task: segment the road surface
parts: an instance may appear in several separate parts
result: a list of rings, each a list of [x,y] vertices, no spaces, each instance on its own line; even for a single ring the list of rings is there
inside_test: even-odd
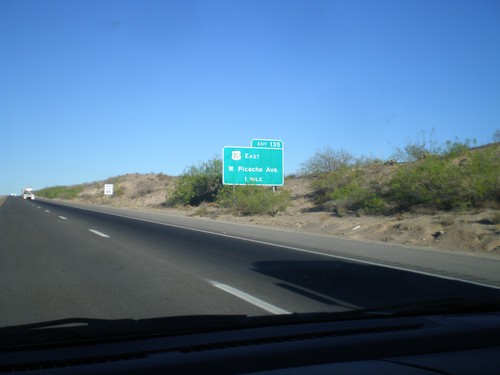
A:
[[[255,227],[168,215],[158,213],[65,203],[46,200],[27,201],[14,197],[7,197],[0,208],[0,326],[74,317],[114,319],[123,318],[136,319],[178,315],[209,314],[236,314],[257,315],[299,312],[340,311],[394,305],[459,296],[490,297],[500,295],[500,260],[493,257],[483,257],[445,251],[435,251]]]

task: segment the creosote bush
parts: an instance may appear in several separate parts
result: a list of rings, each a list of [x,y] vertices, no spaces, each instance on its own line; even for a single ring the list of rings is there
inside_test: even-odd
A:
[[[211,202],[215,201],[218,193],[223,188],[222,181],[222,162],[220,158],[214,157],[208,161],[189,167],[180,177],[167,203],[171,205],[189,205],[196,206],[203,202]]]
[[[351,153],[345,150],[335,150],[328,146],[323,149],[319,150],[310,158],[302,164],[301,170],[301,174],[306,175],[315,175],[332,172],[338,169],[353,165],[355,158]]]
[[[247,185],[245,186],[236,186],[235,189],[227,189],[218,196],[218,201],[221,206],[230,210],[230,211],[244,215],[249,215],[266,214],[274,216],[286,209],[290,203],[290,192],[286,190],[278,190],[274,192],[268,187]]]
[[[345,166],[326,174],[316,179],[313,185],[318,193],[317,198],[317,204],[328,203],[327,206],[333,207],[335,212],[340,216],[344,216],[345,212],[348,210],[356,211],[360,214],[366,213],[369,214],[382,214],[385,210],[385,204],[383,199],[378,196],[376,192],[367,187],[366,177],[363,168],[352,168]]]

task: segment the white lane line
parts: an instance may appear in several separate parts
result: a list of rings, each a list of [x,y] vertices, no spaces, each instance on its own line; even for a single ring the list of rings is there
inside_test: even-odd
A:
[[[102,213],[108,215],[120,217],[167,226],[170,227],[182,229],[224,237],[230,238],[277,247],[289,250],[312,254],[318,255],[331,258],[344,260],[352,262],[393,269],[448,280],[457,281],[489,288],[500,289],[500,286],[493,285],[469,280],[462,278],[442,275],[437,273],[416,270],[411,268],[391,265],[380,262],[362,260],[355,258],[327,253],[290,246],[242,237],[234,235],[230,235],[223,233],[200,229],[187,227],[186,226],[167,223],[125,215],[77,207],[80,209],[89,211]]]
[[[59,218],[63,220],[67,220],[67,218],[63,216],[58,216]]]
[[[108,238],[111,237],[103,233],[93,229],[89,229],[89,231],[97,235],[105,238]]]
[[[49,210],[45,210],[45,212],[50,213],[50,211]]]
[[[39,209],[41,209],[41,207],[39,206],[36,207]]]
[[[273,314],[290,314],[290,312],[268,303],[253,296],[230,286],[225,284],[219,283],[215,281],[209,280],[209,281],[213,286],[250,303],[264,310]]]

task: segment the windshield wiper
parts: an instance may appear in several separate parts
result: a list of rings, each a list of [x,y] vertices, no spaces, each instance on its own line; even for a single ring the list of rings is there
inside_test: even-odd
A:
[[[36,345],[48,343],[77,342],[100,339],[109,339],[179,334],[210,331],[234,328],[248,317],[244,315],[194,315],[190,316],[179,316],[143,319],[136,320],[132,319],[115,319],[69,318],[0,328],[0,347],[6,347]]]
[[[367,310],[381,315],[392,316],[430,315],[435,314],[447,314],[451,313],[455,314],[464,313],[500,312],[500,298],[494,298],[486,299],[484,298],[471,298],[457,297],[451,298],[423,301],[402,305]]]
[[[443,299],[418,301],[413,303],[356,310],[352,310],[340,312],[325,312],[297,313],[282,315],[251,317],[247,318],[246,325],[261,326],[321,322],[329,322],[360,319],[392,317],[417,316],[439,314],[460,314],[475,313],[500,312],[500,298],[484,299],[486,298],[471,298],[458,297]]]

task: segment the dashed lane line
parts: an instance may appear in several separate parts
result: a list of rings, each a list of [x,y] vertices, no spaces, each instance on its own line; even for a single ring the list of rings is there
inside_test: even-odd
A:
[[[95,234],[104,238],[109,238],[110,236],[98,231],[94,229],[89,229],[89,231]]]
[[[286,310],[280,308],[264,301],[249,294],[232,287],[228,285],[220,283],[216,281],[209,280],[209,283],[215,287],[224,291],[245,301],[266,311],[276,315],[281,314],[290,314],[290,312]]]

